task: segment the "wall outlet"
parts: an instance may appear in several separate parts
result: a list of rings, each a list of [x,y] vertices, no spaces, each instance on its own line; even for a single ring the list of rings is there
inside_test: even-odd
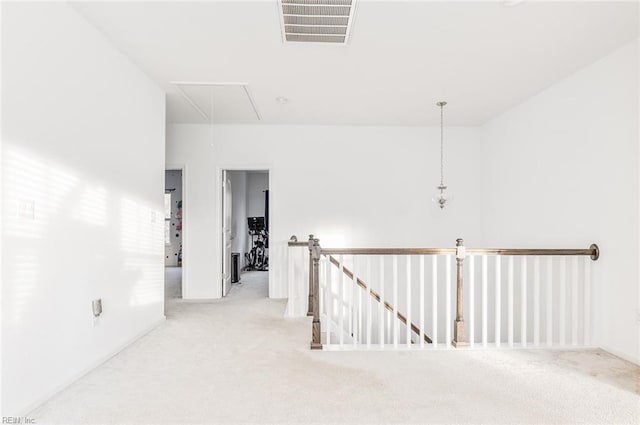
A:
[[[102,313],[102,301],[100,298],[92,301],[92,323],[93,327],[97,327],[99,323],[99,319]]]
[[[102,313],[102,300],[100,299],[96,299],[92,301],[92,310],[94,317],[97,317],[101,315]]]

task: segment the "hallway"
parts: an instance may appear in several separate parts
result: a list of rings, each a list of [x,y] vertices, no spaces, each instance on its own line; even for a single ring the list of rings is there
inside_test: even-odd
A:
[[[266,298],[266,272],[243,273],[241,285],[235,285],[226,299],[206,302],[197,302],[168,298],[166,322],[50,400],[30,415],[38,423],[81,424],[310,423],[557,423],[637,423],[640,418],[640,368],[599,350],[563,351],[529,350],[386,352],[311,352],[308,347],[310,334],[309,319],[283,319],[285,301]],[[175,294],[179,283],[179,270],[167,269],[167,294]]]

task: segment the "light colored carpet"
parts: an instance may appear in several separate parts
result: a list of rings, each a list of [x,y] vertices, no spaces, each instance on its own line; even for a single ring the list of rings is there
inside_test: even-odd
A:
[[[382,423],[571,424],[638,424],[640,417],[640,368],[601,351],[493,350],[386,352],[313,352],[309,350],[310,319],[283,319],[285,301],[267,299],[267,272],[243,273],[241,285],[235,285],[226,299],[214,302],[192,302],[171,298],[167,302],[167,322],[56,396],[31,414],[38,424],[114,424],[339,423],[362,424]],[[168,285],[179,285],[179,274],[169,272]]]

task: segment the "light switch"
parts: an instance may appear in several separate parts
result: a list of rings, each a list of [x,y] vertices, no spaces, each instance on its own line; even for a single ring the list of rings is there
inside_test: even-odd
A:
[[[35,219],[35,201],[33,200],[19,199],[17,207],[17,214],[19,218],[27,219],[31,220]]]

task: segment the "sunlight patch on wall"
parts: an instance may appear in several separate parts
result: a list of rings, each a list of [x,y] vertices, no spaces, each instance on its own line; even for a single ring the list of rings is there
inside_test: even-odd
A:
[[[83,190],[79,204],[74,217],[75,218],[90,224],[101,226],[106,226],[107,222],[107,192],[104,187],[86,184]]]
[[[347,229],[341,229],[333,227],[328,228],[321,228],[317,236],[320,240],[320,245],[325,248],[344,248],[349,247],[347,238],[345,238],[345,234],[349,232]]]
[[[120,229],[121,233],[120,242],[121,248],[125,252],[154,255],[164,255],[164,228],[163,211],[154,209],[142,202],[127,197],[123,197],[120,202]]]
[[[53,162],[42,159],[28,152],[16,147],[8,147],[3,165],[5,172],[6,179],[4,183],[7,199],[5,206],[5,230],[8,235],[22,238],[37,239],[42,237],[54,215],[60,213],[64,205],[64,201],[78,181],[77,177],[65,168]]]
[[[8,292],[7,297],[10,302],[6,303],[8,310],[8,316],[13,324],[20,322],[24,315],[30,313],[26,311],[30,301],[35,295],[37,283],[39,279],[39,264],[37,255],[15,255],[11,265],[14,284],[8,287]]]

